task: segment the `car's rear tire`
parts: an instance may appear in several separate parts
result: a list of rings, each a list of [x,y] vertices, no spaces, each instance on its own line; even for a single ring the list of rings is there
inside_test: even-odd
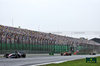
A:
[[[22,58],[26,58],[26,54],[24,54],[23,53]]]
[[[63,56],[63,53],[61,53],[61,56]]]
[[[70,55],[71,57],[71,54]]]
[[[93,55],[96,55],[96,53],[93,53]]]
[[[4,57],[7,58],[8,58],[9,54],[5,54]]]

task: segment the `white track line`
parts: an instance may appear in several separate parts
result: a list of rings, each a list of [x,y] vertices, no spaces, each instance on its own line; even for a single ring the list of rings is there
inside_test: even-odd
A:
[[[73,60],[82,59],[80,58],[75,58],[77,59],[72,59],[61,61],[54,62],[44,63],[32,65],[29,66],[34,66],[45,65],[55,63],[53,64],[61,63]]]
[[[64,60],[66,61],[61,61],[55,62],[43,63],[41,64],[31,65],[29,66],[34,66],[45,65],[53,63],[55,64],[65,62],[69,60]]]

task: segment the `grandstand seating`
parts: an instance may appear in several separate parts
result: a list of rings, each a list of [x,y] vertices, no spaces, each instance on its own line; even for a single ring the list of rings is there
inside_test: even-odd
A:
[[[48,33],[41,32],[30,30],[19,28],[11,27],[0,25],[0,32],[4,33],[3,34],[2,38],[3,37],[2,41],[3,40],[4,40],[6,36],[5,34],[7,34],[7,38],[8,38],[12,37],[12,40],[14,39],[13,36],[14,35],[16,35],[16,38],[17,40],[19,35],[19,39],[22,40],[22,36],[27,36],[27,40],[29,37],[31,41],[32,39],[30,37],[30,36],[33,37],[37,37],[37,39],[44,39],[55,40],[56,42],[56,44],[70,44],[74,43],[83,44],[81,43],[90,44],[98,44],[100,43],[96,43],[96,42],[84,39],[81,39],[69,37],[59,35]],[[11,41],[13,42],[14,42],[14,41]],[[23,40],[24,40],[24,39],[23,38]]]
[[[86,46],[86,44],[89,45],[95,45],[99,46],[100,44],[91,40],[84,39],[76,38],[65,36],[59,35],[48,33],[41,32],[32,30],[25,29],[12,27],[0,25],[0,43],[2,43],[2,48],[3,47],[6,47],[4,46],[3,45],[3,43],[9,44],[10,47],[10,44],[16,44],[16,49],[17,47],[18,49],[19,43],[21,48],[22,46],[25,47],[20,49],[25,49],[26,46],[22,45],[25,44],[29,44],[30,46],[28,47],[32,49],[36,49],[37,45],[42,45],[46,46],[51,45],[49,46],[54,47],[53,45],[55,45],[55,50],[57,48],[66,48],[62,50],[66,51],[68,47],[66,46],[74,46],[75,43],[78,47],[79,45],[78,50],[80,47],[81,46]],[[38,46],[39,49],[43,48],[47,49],[48,51],[49,49],[46,48],[50,48],[49,47],[45,48],[45,47]],[[35,48],[32,48],[33,45],[31,44],[35,44],[34,47]],[[13,49],[15,45],[12,45]],[[59,45],[64,45],[62,47]],[[58,52],[57,50],[56,52]],[[18,46],[17,45],[18,43]]]

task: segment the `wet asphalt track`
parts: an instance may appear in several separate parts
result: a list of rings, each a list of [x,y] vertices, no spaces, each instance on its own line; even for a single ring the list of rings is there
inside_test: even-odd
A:
[[[55,55],[55,56],[41,55],[37,56],[39,55],[33,56],[32,56],[24,58],[0,58],[0,66],[34,66],[39,64],[50,63],[55,63],[61,61],[59,62],[64,61],[68,61],[78,59],[89,57],[91,57],[100,56],[100,54],[96,54],[98,55],[79,55],[65,56]]]

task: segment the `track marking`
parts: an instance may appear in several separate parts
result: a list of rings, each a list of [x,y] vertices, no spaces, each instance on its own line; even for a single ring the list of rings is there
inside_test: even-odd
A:
[[[54,63],[55,64],[61,63],[74,60],[81,59],[83,58],[74,58],[76,59],[72,59],[61,61],[54,62],[44,63],[32,65],[28,65],[30,66],[34,66],[45,65]]]
[[[49,64],[54,63],[54,64],[61,63],[68,61],[69,60],[64,60],[66,61],[62,61],[54,62],[45,63],[39,64],[31,65],[29,66],[34,66],[45,65]]]

